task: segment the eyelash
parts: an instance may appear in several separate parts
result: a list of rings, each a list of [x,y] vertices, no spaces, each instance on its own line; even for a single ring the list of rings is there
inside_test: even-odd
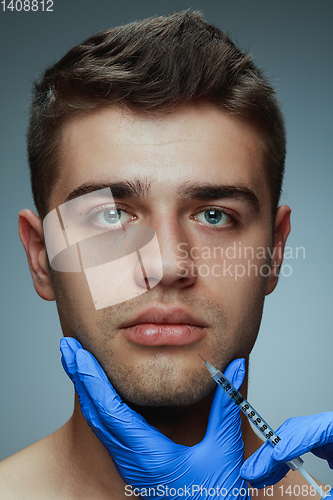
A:
[[[195,216],[206,211],[212,210],[216,210],[228,216],[231,220],[231,222],[220,227],[212,225],[206,224],[202,222],[196,220],[200,225],[215,231],[229,231],[233,229],[238,225],[238,221],[234,213],[218,206],[206,206],[199,209],[189,217],[193,220]],[[111,208],[110,204],[106,204],[98,207],[94,209],[88,214],[87,218],[87,222],[91,222],[94,217],[106,210]],[[125,223],[127,224],[138,219],[139,218],[135,216],[121,205],[116,203],[112,207],[117,209],[115,210],[120,210],[125,213],[129,215],[131,219]],[[94,223],[98,226],[100,225],[97,222]]]
[[[133,216],[128,210],[124,209],[124,207],[116,203],[115,204],[110,206],[109,204],[99,206],[91,211],[88,215],[86,220],[88,223],[92,222],[92,219],[105,211],[109,209],[114,208],[118,211],[119,210],[127,214],[131,217],[133,217]],[[96,222],[95,221],[96,226],[102,227]],[[132,221],[132,218],[130,221],[126,222],[127,225],[127,223]]]
[[[231,220],[231,222],[222,226],[216,226],[203,223],[199,221],[196,221],[201,225],[215,231],[226,231],[226,230],[230,231],[234,229],[238,224],[238,221],[234,213],[230,211],[225,209],[218,206],[206,206],[204,207],[199,209],[190,217],[192,218],[201,213],[211,210],[215,210],[224,214],[228,216]]]

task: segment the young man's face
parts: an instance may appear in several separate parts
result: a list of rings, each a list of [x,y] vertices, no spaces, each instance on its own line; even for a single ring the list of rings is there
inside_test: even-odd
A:
[[[232,359],[248,356],[258,333],[265,294],[273,289],[277,280],[272,271],[268,278],[274,223],[271,219],[271,203],[259,140],[254,129],[240,120],[210,106],[185,107],[164,116],[135,115],[120,109],[107,109],[74,120],[64,127],[61,151],[60,176],[53,190],[49,208],[53,209],[64,203],[70,194],[79,187],[87,184],[101,187],[123,183],[136,187],[136,195],[122,194],[119,198],[112,192],[123,222],[132,225],[141,224],[152,227],[157,235],[162,259],[163,277],[154,288],[130,300],[96,311],[84,273],[50,272],[64,334],[78,339],[98,360],[119,393],[128,401],[142,405],[190,404],[206,396],[214,385],[198,353],[223,370]],[[280,247],[285,243],[286,231],[276,226],[275,239]],[[278,220],[289,220],[289,213],[280,206]],[[152,260],[147,276],[154,279],[155,264]],[[103,223],[108,225],[108,217],[102,215],[108,207],[99,207]]]

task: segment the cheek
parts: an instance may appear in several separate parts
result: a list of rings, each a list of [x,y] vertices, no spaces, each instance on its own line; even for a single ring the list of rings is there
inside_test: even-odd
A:
[[[207,296],[212,298],[224,312],[227,318],[229,334],[236,346],[238,342],[246,351],[251,350],[259,329],[265,296],[267,277],[270,271],[270,248],[268,243],[258,244],[256,239],[245,243],[234,241],[227,245],[211,246],[205,251],[203,247],[199,258],[195,259],[198,275],[198,281]]]
[[[52,271],[51,278],[53,288],[55,295],[59,316],[63,331],[65,335],[75,335],[76,332],[89,328],[89,325],[96,322],[96,312],[89,287],[84,273],[63,273]]]
[[[259,245],[254,238],[253,240],[244,243],[240,240],[230,240],[215,244],[210,242],[209,246],[199,246],[191,249],[189,255],[197,269],[198,276],[202,279],[209,280],[214,286],[220,286],[223,288],[226,282],[229,290],[238,290],[260,286],[262,282],[268,277],[270,270],[271,249],[268,242],[264,242]]]

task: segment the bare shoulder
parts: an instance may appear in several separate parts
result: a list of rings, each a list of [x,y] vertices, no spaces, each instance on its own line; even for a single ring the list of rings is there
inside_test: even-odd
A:
[[[10,500],[23,499],[28,500],[32,499],[37,500],[51,498],[52,492],[56,491],[58,482],[56,476],[54,446],[54,442],[57,438],[58,430],[56,432],[13,455],[0,463],[0,500]]]
[[[8,458],[0,463],[0,500],[74,500],[125,500],[125,484],[118,474],[110,457],[105,448],[93,433],[83,418],[81,424],[72,417],[65,425],[52,434]]]

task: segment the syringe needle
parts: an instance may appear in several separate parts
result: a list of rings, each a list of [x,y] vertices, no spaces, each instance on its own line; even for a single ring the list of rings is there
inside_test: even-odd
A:
[[[198,354],[202,360],[206,363],[205,359],[198,353]]]
[[[215,381],[235,403],[271,444],[273,447],[281,441],[280,437],[276,435],[274,431],[256,411],[250,404],[241,394],[229,381],[220,370],[216,369],[212,364],[204,360],[200,354],[199,355],[203,360],[212,377]],[[306,471],[302,468],[303,460],[299,457],[285,463],[293,470],[298,470],[310,485],[313,486],[321,498],[325,498],[326,496],[322,489]]]

